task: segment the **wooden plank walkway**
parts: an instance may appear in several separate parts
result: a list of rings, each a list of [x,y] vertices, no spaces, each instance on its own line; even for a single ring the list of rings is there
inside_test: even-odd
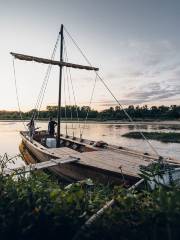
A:
[[[51,167],[63,164],[65,164],[79,161],[80,160],[76,157],[65,156],[59,159],[52,159],[48,161],[32,164],[27,165],[20,168],[5,169],[3,173],[5,175],[9,175],[14,173],[16,175],[26,173],[37,170],[42,170]]]
[[[106,170],[106,169],[114,172],[127,174],[128,175],[134,176],[138,176],[139,170],[139,165],[146,165],[146,166],[151,162],[149,161],[144,161],[141,156],[141,158],[136,156],[131,157],[131,158],[123,153],[119,153],[110,151],[109,150],[105,150],[103,151],[99,151],[88,153],[82,153],[80,163],[87,165],[89,165]]]
[[[139,171],[139,166],[142,165],[146,166],[152,162],[152,159],[148,157],[142,155],[132,154],[132,152],[128,153],[129,152],[125,153],[124,151],[118,150],[113,150],[101,149],[97,151],[85,152],[81,153],[69,148],[65,147],[60,147],[62,148],[56,148],[48,149],[48,152],[52,153],[57,157],[61,158],[62,157],[68,156],[80,158],[78,162],[78,164],[97,168],[99,169],[111,171],[115,173],[122,174],[122,173],[136,177],[138,177]]]

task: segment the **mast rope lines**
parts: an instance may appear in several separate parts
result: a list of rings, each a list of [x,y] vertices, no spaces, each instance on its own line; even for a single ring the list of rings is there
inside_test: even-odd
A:
[[[60,69],[64,66],[68,67],[69,68],[76,68],[80,69],[93,70],[98,79],[102,82],[104,86],[108,91],[120,107],[131,123],[136,127],[138,131],[141,135],[143,139],[147,142],[149,146],[158,157],[160,157],[159,153],[157,151],[151,143],[137,127],[137,125],[136,125],[131,117],[123,107],[122,105],[112,92],[100,75],[99,75],[97,71],[100,69],[93,67],[92,66],[92,65],[88,58],[86,56],[78,45],[77,43],[71,35],[63,25],[61,25],[61,30],[59,34],[60,36],[61,34],[61,44],[63,47],[63,38],[64,40],[63,33],[63,29],[64,29],[66,33],[85,59],[89,66],[84,66],[76,64],[65,62],[63,61],[62,56],[59,62],[52,59],[48,59],[31,56],[22,54],[15,53],[11,52],[11,55],[20,60],[30,61],[34,61],[40,63],[49,64],[50,66],[52,65],[56,65],[60,67]],[[43,102],[38,99],[38,105]],[[60,131],[59,130],[58,136],[59,134],[59,138],[56,140],[60,139]],[[42,90],[42,96],[44,96],[44,90]],[[59,124],[58,131],[60,128],[60,122]],[[60,79],[60,83],[61,85],[61,81]],[[62,49],[61,53],[63,51]],[[46,83],[45,86],[47,86]]]
[[[39,112],[41,108],[44,96],[47,86],[51,70],[52,67],[49,63],[47,70],[39,93],[35,104],[34,109],[32,113],[31,119],[35,119],[37,114],[37,120],[39,116]],[[23,124],[26,130],[28,130],[22,115],[22,111],[21,110],[19,97],[17,84],[17,80],[15,66],[15,58],[16,58],[11,52],[11,54],[13,57],[12,62],[13,60],[13,66],[14,80],[16,96],[18,108],[21,120],[23,121]],[[59,40],[60,37],[59,34],[58,35],[53,51],[51,56],[51,60],[53,60],[55,56]]]
[[[155,154],[156,156],[160,157],[159,153],[158,152],[152,144],[145,136],[137,127],[137,125],[136,125],[131,117],[123,107],[122,105],[112,92],[101,76],[99,75],[97,71],[94,71],[96,76],[97,76],[97,78],[101,81],[104,86],[114,99],[127,117],[131,123],[135,126],[137,130],[145,141],[146,141],[149,146]],[[86,61],[89,65],[91,68],[92,66],[92,64],[91,63],[85,54],[81,49],[77,43],[65,27],[64,28],[64,29],[66,33],[74,44]]]
[[[63,80],[64,86],[64,103],[65,105],[64,110],[65,124],[65,135],[67,138],[68,134],[67,119],[67,107],[66,92],[66,87],[65,74],[62,75],[64,76],[64,82]],[[63,74],[64,73],[64,68],[63,70]]]
[[[77,119],[79,127],[80,133],[80,139],[82,139],[83,133],[84,130],[86,125],[90,109],[94,93],[97,80],[97,76],[95,74],[95,77],[92,89],[88,106],[87,110],[85,111],[86,113],[84,120],[84,123],[82,127],[81,126],[80,122],[79,117],[78,111],[76,98],[75,93],[75,92],[71,75],[71,70],[70,68],[66,68],[66,78],[68,87],[69,97],[69,101],[71,106],[70,95],[69,82],[69,78],[70,80],[74,101],[76,111]],[[69,62],[68,61],[68,56],[66,44],[65,39],[64,41],[64,45],[65,61]],[[71,115],[72,113],[72,107],[71,109]],[[72,130],[73,128],[73,122],[72,124]],[[74,130],[73,132],[73,138],[74,136]],[[71,121],[72,119],[72,114],[71,116]]]
[[[86,112],[86,118],[85,116],[84,124],[82,130],[79,131],[81,131],[80,136],[80,140],[82,138],[83,134],[87,121],[89,114],[90,108],[91,106],[94,93],[97,81],[98,79],[96,74],[95,76],[94,82],[93,86],[90,99],[87,111]]]
[[[20,105],[20,101],[18,91],[17,80],[16,76],[15,63],[14,58],[12,58],[13,69],[14,83],[15,87],[16,99],[18,107],[18,109],[21,120],[23,123],[25,129],[28,130],[27,125],[26,127],[25,120],[23,118],[21,109]]]
[[[46,64],[55,65],[59,66],[59,89],[58,108],[58,118],[57,137],[57,143],[56,147],[60,147],[60,132],[61,114],[61,92],[62,74],[62,68],[65,67],[79,69],[83,69],[87,70],[98,71],[99,69],[95,67],[89,66],[85,66],[77,64],[66,62],[63,61],[63,51],[64,35],[63,37],[64,27],[62,23],[61,28],[59,34],[60,38],[61,36],[60,47],[60,60],[58,61],[52,60],[54,59],[49,59],[43,58],[27,55],[11,52],[10,54],[16,58],[20,60],[30,61],[34,61],[40,63]],[[42,98],[43,100],[44,94],[44,89],[46,89],[46,85],[45,83],[45,88],[43,88]],[[43,102],[40,100],[38,100],[38,104],[40,104]]]
[[[47,89],[47,87],[50,75],[52,67],[51,63],[50,65],[49,63],[47,70],[42,84],[41,89],[38,96],[37,101],[35,105],[34,109],[37,109],[38,111],[37,115],[37,119],[38,119],[40,110],[42,105],[46,89]],[[55,43],[55,45],[50,59],[53,60],[54,60],[60,37],[60,36],[58,33],[57,39]]]
[[[77,123],[78,121],[79,131],[80,129],[80,123],[78,110],[76,98],[75,91],[72,79],[71,73],[71,69],[66,67],[65,69],[66,69],[65,73],[67,82],[68,90],[69,101],[71,114],[72,127],[73,133],[73,138],[75,137],[74,134],[73,117],[73,113],[71,103],[70,86],[71,85],[72,92],[74,103],[76,113]],[[65,61],[68,62],[68,56],[67,52],[66,43],[64,39],[64,47]]]

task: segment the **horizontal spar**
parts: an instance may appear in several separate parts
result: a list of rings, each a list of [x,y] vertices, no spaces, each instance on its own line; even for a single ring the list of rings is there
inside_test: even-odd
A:
[[[27,55],[21,54],[10,52],[11,55],[20,60],[30,61],[34,61],[40,63],[49,64],[53,65],[69,67],[74,68],[80,69],[91,70],[97,71],[100,69],[93,67],[89,66],[85,66],[76,64],[70,63],[59,61],[52,60],[43,58],[36,57]]]
[[[20,168],[9,169],[5,169],[3,173],[5,175],[11,175],[9,174],[19,175],[19,174],[31,172],[37,170],[42,170],[50,167],[59,166],[62,164],[65,164],[77,162],[81,159],[79,158],[70,156],[59,159],[51,159],[51,160],[38,163],[27,165]]]

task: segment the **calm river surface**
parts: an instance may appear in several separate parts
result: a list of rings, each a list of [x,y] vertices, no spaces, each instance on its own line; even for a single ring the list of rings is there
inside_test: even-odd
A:
[[[140,150],[147,152],[152,152],[147,143],[143,140],[138,140],[122,137],[123,134],[131,131],[135,131],[138,129],[131,124],[119,123],[88,123],[85,127],[83,133],[83,137],[94,140],[102,140],[112,144],[116,144],[120,146],[125,146],[133,149]],[[4,121],[0,123],[0,155],[6,153],[11,156],[13,156],[19,153],[19,145],[21,141],[19,134],[19,130],[24,130],[23,122],[12,122]],[[156,123],[149,123],[139,124],[138,128],[143,131],[147,131],[170,132],[180,132],[180,123],[177,122],[173,123],[163,123],[160,122]],[[175,158],[180,159],[180,144],[170,143],[164,143],[157,141],[152,140],[151,143],[156,149],[160,155],[166,156],[170,156]],[[75,123],[67,123],[68,130],[68,134],[72,136],[72,132],[74,129],[75,136],[79,137],[80,132],[79,129],[79,124]],[[47,122],[37,122],[37,126],[43,129],[47,129]],[[65,133],[65,129],[66,123],[62,123],[62,132]],[[20,160],[17,160],[17,165],[21,165],[24,163]],[[85,125],[81,124],[81,128]]]

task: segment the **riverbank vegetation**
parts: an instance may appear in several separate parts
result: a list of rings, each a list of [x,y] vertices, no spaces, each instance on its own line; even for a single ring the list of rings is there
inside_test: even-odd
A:
[[[95,183],[93,184],[91,180],[87,180],[65,186],[60,183],[53,177],[42,172],[34,172],[27,176],[23,174],[16,176],[12,175],[4,176],[1,172],[0,177],[0,238],[4,240],[9,239],[19,240],[20,239],[26,240],[35,239],[54,239],[61,238],[66,240],[75,239],[84,239],[88,240],[99,239],[107,240],[112,239],[128,239],[132,240],[141,239],[159,239],[167,240],[175,239],[179,239],[180,231],[180,189],[173,184],[168,187],[159,184],[152,192],[147,187],[142,190],[130,190],[126,189],[121,186],[106,186]],[[113,198],[115,203],[90,225],[86,228],[82,228],[86,220],[104,206],[104,204]],[[144,169],[141,175],[145,181],[155,173]]]
[[[142,132],[143,134],[147,139],[156,140],[169,143],[180,143],[180,133],[170,132]],[[137,139],[142,139],[142,136],[140,132],[139,132],[133,131],[135,132],[130,132],[123,135],[121,136],[125,137]]]
[[[63,120],[71,120],[71,115],[73,120],[77,120],[77,111],[78,113],[79,120],[83,120],[86,116],[88,111],[88,119],[97,121],[116,120],[128,120],[126,115],[125,115],[123,110],[118,106],[109,108],[101,111],[94,110],[87,106],[66,106],[66,108],[62,106],[61,113]],[[149,107],[146,105],[141,107],[137,106],[130,105],[125,109],[130,116],[136,121],[141,120],[175,120],[180,119],[180,106],[175,105],[167,106],[158,106],[160,107],[155,106]],[[39,112],[39,119],[47,119],[51,116],[55,118],[57,117],[57,106],[47,106],[46,109]],[[0,111],[0,120],[16,120],[20,119],[20,115],[18,111]],[[22,117],[25,119],[30,119],[34,110],[26,112],[22,112]]]
[[[0,239],[55,239],[58,237],[65,239],[71,239],[77,230],[85,221],[89,217],[101,207],[113,194],[108,187],[99,185],[92,187],[88,182],[89,180],[79,183],[75,183],[66,187],[60,184],[56,180],[44,173],[31,173],[28,177],[24,175],[19,176],[18,179],[11,176],[5,177],[1,175],[0,178]]]

